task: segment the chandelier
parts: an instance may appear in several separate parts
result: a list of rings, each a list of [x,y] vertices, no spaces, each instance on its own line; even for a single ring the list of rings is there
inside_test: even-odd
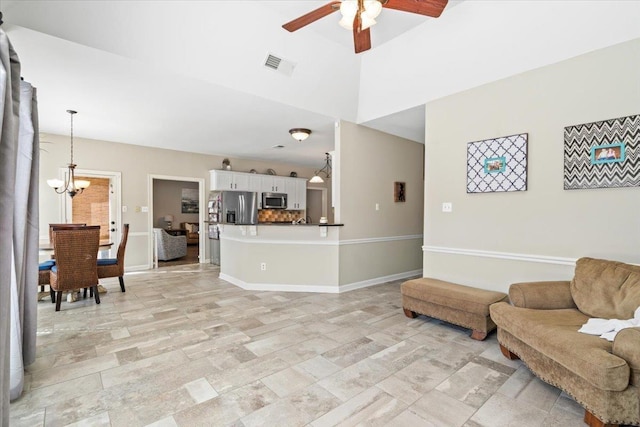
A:
[[[325,165],[319,170],[315,172],[314,176],[308,181],[311,183],[323,183],[324,179],[319,174],[323,173],[327,179],[331,178],[331,170],[332,168],[330,154],[325,152],[326,157],[325,161]]]
[[[77,165],[73,163],[73,115],[77,113],[77,111],[71,110],[66,110],[70,115],[71,122],[70,133],[70,162],[68,165],[68,173],[66,174],[65,181],[58,179],[51,179],[47,180],[47,184],[55,190],[59,194],[68,193],[71,198],[78,194],[82,193],[90,185],[90,181],[86,180],[75,180],[75,169]]]

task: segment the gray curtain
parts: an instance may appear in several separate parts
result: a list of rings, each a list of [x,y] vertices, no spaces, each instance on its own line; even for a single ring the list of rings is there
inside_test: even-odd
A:
[[[4,31],[0,28],[0,121],[0,236],[12,237],[0,239],[0,349],[0,408],[2,426],[9,426],[9,402],[21,395],[24,382],[24,367],[35,360],[38,245],[38,186],[39,152],[36,92],[29,84],[20,80],[20,65],[18,57]]]

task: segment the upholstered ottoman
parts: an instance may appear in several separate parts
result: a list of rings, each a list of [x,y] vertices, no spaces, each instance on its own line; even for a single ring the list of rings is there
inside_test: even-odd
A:
[[[419,313],[468,328],[472,330],[471,338],[477,340],[484,340],[489,332],[495,329],[496,325],[491,319],[489,313],[489,306],[494,303],[508,300],[507,294],[500,292],[480,289],[430,278],[422,278],[406,281],[401,285],[402,303],[405,315],[414,319]]]

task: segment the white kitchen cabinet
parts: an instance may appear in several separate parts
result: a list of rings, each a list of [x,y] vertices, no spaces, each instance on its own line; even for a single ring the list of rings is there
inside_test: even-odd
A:
[[[286,192],[285,185],[286,178],[272,175],[262,175],[261,184],[262,192],[282,193]]]
[[[285,185],[286,192],[288,195],[287,210],[306,210],[306,198],[307,180],[302,178],[286,178]]]
[[[211,181],[210,186],[212,191],[223,191],[227,190],[238,191],[255,191],[250,189],[250,173],[235,172],[220,170],[212,170],[210,173]]]

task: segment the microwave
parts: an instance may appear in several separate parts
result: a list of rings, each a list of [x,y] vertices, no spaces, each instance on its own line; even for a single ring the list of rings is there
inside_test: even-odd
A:
[[[278,193],[262,192],[262,209],[287,209],[287,193]]]

